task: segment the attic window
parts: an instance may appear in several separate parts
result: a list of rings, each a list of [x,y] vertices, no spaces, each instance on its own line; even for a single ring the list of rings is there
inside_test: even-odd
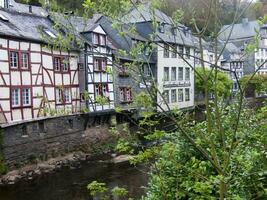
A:
[[[49,36],[53,38],[56,38],[56,35],[49,30],[48,29],[44,29],[44,32]]]
[[[164,23],[160,23],[162,24],[159,24],[159,31],[160,33],[164,33],[165,32],[164,27]]]
[[[8,18],[7,18],[2,14],[0,12],[0,19],[4,21],[8,21],[7,22],[9,21]]]

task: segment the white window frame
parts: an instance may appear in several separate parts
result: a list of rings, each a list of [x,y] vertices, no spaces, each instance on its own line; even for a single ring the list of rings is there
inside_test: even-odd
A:
[[[11,92],[12,98],[12,107],[20,107],[21,105],[20,90],[20,88],[12,88]]]
[[[31,89],[29,88],[22,88],[22,102],[23,106],[30,106],[31,104]]]

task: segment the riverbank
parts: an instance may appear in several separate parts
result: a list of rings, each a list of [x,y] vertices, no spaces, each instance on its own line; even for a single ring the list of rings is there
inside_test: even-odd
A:
[[[62,168],[77,169],[81,168],[81,163],[87,161],[97,162],[102,163],[115,163],[115,164],[119,163],[128,162],[130,156],[124,155],[106,154],[99,156],[92,156],[91,154],[87,154],[82,152],[74,152],[76,153],[71,153],[64,156],[50,159],[42,162],[38,162],[34,164],[28,165],[19,169],[8,172],[8,173],[0,178],[0,185],[13,185],[22,180],[31,180],[35,177],[60,171]]]

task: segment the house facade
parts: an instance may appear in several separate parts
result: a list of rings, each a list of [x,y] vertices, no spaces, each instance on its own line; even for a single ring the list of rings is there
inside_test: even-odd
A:
[[[258,74],[267,74],[267,65],[263,63],[267,61],[267,25],[261,25],[256,21],[250,21],[246,18],[241,20],[243,22],[232,25],[226,25],[222,27],[220,37],[219,35],[220,40],[224,43],[226,42],[233,46],[228,48],[234,51],[228,55],[228,63],[231,64],[231,68],[235,70],[236,69],[239,78],[245,75],[251,74],[255,72]],[[246,46],[251,43],[255,43],[254,38],[257,34],[259,32],[259,44],[255,51],[250,53],[249,55],[243,56],[245,58],[239,59],[240,55],[245,53]],[[226,47],[226,52],[223,54],[229,54],[229,52]]]
[[[7,123],[28,120],[46,116],[52,116],[58,114],[75,113],[80,111],[80,97],[78,77],[78,52],[74,51],[70,52],[66,51],[48,49],[42,39],[42,33],[48,37],[56,37],[57,32],[52,27],[51,21],[46,17],[37,16],[30,13],[23,13],[9,10],[5,8],[0,9],[0,100],[0,107],[1,123]]]
[[[149,4],[145,4],[138,9],[133,9],[129,14],[128,23],[134,24],[138,33],[148,40],[152,40],[156,44],[155,55],[157,74],[156,78],[157,80],[157,86],[159,91],[157,95],[158,111],[166,111],[174,109],[186,109],[194,107],[194,71],[193,69],[195,65],[194,56],[195,49],[192,35],[190,30],[186,27],[180,24],[175,24],[169,16],[156,9],[155,9],[153,17],[149,9],[150,9]],[[155,21],[158,25],[155,31]],[[154,37],[150,38],[152,34]]]
[[[88,97],[85,101],[90,112],[108,110],[114,109],[114,87],[113,70],[113,66],[112,47],[107,37],[107,33],[103,29],[101,25],[97,23],[95,23],[86,31],[81,34],[92,44],[85,43],[85,68],[84,66],[85,74],[85,78],[86,86],[85,88],[88,93]],[[80,82],[81,85],[84,84]]]

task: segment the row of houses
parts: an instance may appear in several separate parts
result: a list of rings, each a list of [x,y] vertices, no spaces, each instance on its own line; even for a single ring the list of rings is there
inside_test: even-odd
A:
[[[160,91],[155,100],[163,109],[172,108],[192,108],[194,104],[194,72],[178,55],[176,51],[186,52],[186,59],[194,66],[194,61],[193,57],[194,49],[190,32],[182,32],[177,34],[184,26],[178,27],[173,31],[171,18],[158,10],[156,14],[158,23],[162,26],[158,31],[158,37],[153,39],[157,48],[149,50],[150,33],[152,35],[152,18],[145,6],[143,11],[148,18],[144,19],[137,15],[135,9],[129,15],[130,19],[129,23],[135,23],[137,27],[137,32],[131,36],[130,34],[124,37],[120,36],[118,30],[114,29],[108,18],[97,14],[91,19],[85,20],[79,17],[71,16],[67,19],[63,17],[58,18],[62,25],[60,29],[55,28],[55,16],[51,16],[45,9],[39,7],[20,4],[12,0],[1,0],[0,18],[0,123],[9,123],[34,119],[57,114],[64,114],[79,113],[86,109],[87,112],[97,112],[113,110],[117,105],[124,110],[136,109],[136,105],[132,104],[134,96],[142,91],[149,91],[149,87],[156,83]],[[56,39],[59,34],[64,35],[66,23],[66,19],[74,28],[74,34],[83,43],[78,47],[73,46],[70,50],[57,50],[49,48],[46,42],[49,38]],[[130,55],[131,48],[137,44],[144,44],[144,50],[140,54],[137,62]],[[129,73],[127,67],[131,63],[137,64],[135,73]],[[122,49],[126,51],[124,56],[118,52]],[[178,48],[172,53],[167,48]],[[106,101],[99,103],[102,96]],[[164,38],[164,44],[159,37]]]
[[[116,106],[126,111],[139,110],[138,106],[133,103],[134,97],[142,92],[150,93],[153,91],[152,86],[156,85],[157,90],[153,99],[157,104],[157,110],[162,111],[173,109],[189,109],[194,107],[194,67],[198,66],[200,61],[196,58],[199,54],[199,49],[195,38],[188,27],[181,24],[175,24],[170,17],[156,9],[153,16],[149,9],[150,4],[145,4],[139,9],[132,9],[124,20],[128,23],[122,27],[126,32],[133,23],[136,30],[134,34],[129,33],[122,36],[119,30],[114,28],[111,21],[107,17],[100,15],[95,15],[90,19],[86,19],[67,14],[67,18],[54,12],[53,16],[44,8],[17,3],[13,0],[0,0],[0,123],[11,123],[56,115],[73,114],[83,112],[108,112],[114,110]],[[222,67],[237,72],[238,77],[228,74],[234,80],[241,77],[245,74],[255,71],[257,60],[261,61],[267,58],[267,50],[256,52],[254,57],[245,62],[242,57],[243,53],[242,48],[247,40],[252,39],[253,35],[245,36],[246,40],[240,39],[238,35],[232,34],[230,40],[227,44],[221,61]],[[47,41],[56,40],[58,36],[65,36],[69,30],[67,27],[72,27],[72,33],[79,41],[79,45],[73,44],[66,50],[50,48]],[[204,59],[210,68],[214,62],[215,56],[209,42],[204,44]],[[247,29],[247,25],[253,30],[256,25],[251,27],[250,22],[245,21],[241,24],[234,25],[232,33],[248,33],[244,31],[240,31],[239,28]],[[229,28],[224,26],[220,37],[222,44],[226,40]],[[133,56],[131,50],[136,46],[140,46],[137,55]],[[158,22],[156,32],[154,26],[154,21]],[[262,69],[258,73],[267,73],[267,67],[266,71]],[[236,81],[232,87],[236,90]],[[59,29],[54,25],[60,23]],[[267,43],[263,43],[262,50]],[[253,69],[251,69],[251,62],[253,62]]]

